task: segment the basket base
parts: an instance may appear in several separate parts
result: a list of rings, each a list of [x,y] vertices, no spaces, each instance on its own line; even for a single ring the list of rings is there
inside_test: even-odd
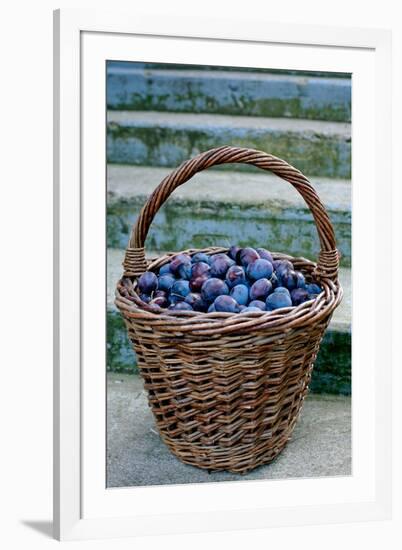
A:
[[[216,471],[226,471],[237,474],[244,474],[251,471],[260,466],[265,465],[275,460],[282,451],[290,439],[296,419],[295,417],[292,426],[288,426],[288,429],[272,438],[266,439],[253,444],[234,446],[224,448],[196,447],[193,445],[175,441],[163,435],[161,437],[172,453],[182,462],[211,472]]]

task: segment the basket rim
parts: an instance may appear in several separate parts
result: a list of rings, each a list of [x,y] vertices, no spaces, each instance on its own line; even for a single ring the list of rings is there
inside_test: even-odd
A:
[[[319,281],[324,288],[316,298],[295,306],[269,311],[238,313],[220,312],[178,311],[170,310],[156,306],[150,306],[141,300],[137,293],[129,299],[121,294],[120,289],[127,288],[127,281],[134,280],[131,284],[137,280],[139,276],[127,277],[122,276],[118,281],[115,294],[115,304],[123,316],[129,319],[141,321],[151,320],[154,326],[160,321],[164,331],[176,331],[180,326],[180,330],[201,331],[203,335],[216,333],[217,329],[221,332],[230,332],[236,330],[251,328],[274,327],[290,328],[317,321],[331,314],[341,301],[343,293],[339,280],[335,282],[329,278],[321,277]],[[151,260],[146,271],[153,271],[166,263],[173,257],[183,253],[192,255],[198,252],[203,252],[211,254],[228,251],[228,247],[209,247],[200,249],[189,249],[178,252],[169,252]],[[293,263],[301,264],[310,271],[314,270],[317,264],[303,257],[297,257],[278,252],[270,252],[275,259],[287,259]]]

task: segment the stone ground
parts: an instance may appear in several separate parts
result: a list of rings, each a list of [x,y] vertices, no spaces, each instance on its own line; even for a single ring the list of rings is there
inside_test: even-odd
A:
[[[291,440],[275,461],[268,465],[260,467],[245,475],[232,474],[227,472],[208,472],[182,463],[170,452],[158,435],[142,384],[139,376],[108,373],[107,381],[107,486],[112,487],[177,484],[226,481],[343,476],[351,475],[351,401],[350,397],[319,394],[310,394],[306,400]]]

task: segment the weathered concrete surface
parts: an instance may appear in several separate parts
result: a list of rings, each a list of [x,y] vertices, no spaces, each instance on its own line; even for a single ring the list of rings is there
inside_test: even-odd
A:
[[[221,172],[209,170],[196,175],[191,181],[177,189],[156,216],[151,226],[146,245],[157,250],[181,250],[186,248],[237,243],[244,246],[265,246],[271,249],[274,242],[277,250],[285,250],[294,255],[313,259],[317,257],[319,249],[318,235],[311,213],[300,195],[289,183],[260,170],[255,173]],[[169,173],[169,169],[118,165],[108,165],[107,241],[110,248],[125,248],[130,230],[146,200],[162,179]],[[313,183],[328,211],[336,232],[342,265],[350,266],[351,252],[351,186],[349,180],[331,180],[318,178]]]
[[[317,175],[338,178],[350,178],[351,154],[351,129],[349,123],[320,121],[314,120],[220,115],[142,111],[108,111],[107,152],[108,161],[114,163],[154,166],[175,166],[201,152],[217,146],[230,144],[235,146],[250,147],[265,151],[284,159],[308,175]],[[240,165],[241,170],[250,171],[252,167]]]
[[[350,121],[351,109],[351,78],[340,78],[311,77],[289,74],[282,74],[266,72],[174,69],[167,67],[163,69],[152,69],[141,67],[136,64],[121,66],[109,63],[107,73],[107,100],[108,108],[122,110],[141,110],[224,114],[248,116],[283,117],[343,121]]]
[[[134,375],[108,374],[107,395],[107,487],[115,487],[176,484],[227,481],[346,476],[351,475],[351,399],[346,397],[310,394],[306,400],[291,440],[275,461],[244,475],[238,475],[225,472],[208,472],[182,463],[172,454],[162,441],[157,431],[140,378]]]
[[[342,302],[335,312],[330,325],[321,344],[319,353],[314,368],[310,387],[312,392],[349,395],[351,391],[351,277],[349,269],[340,269],[340,278],[344,291],[344,297]],[[121,264],[124,253],[120,250],[108,250],[107,260],[108,264],[108,275],[107,279],[108,293],[107,326],[107,367],[108,371],[127,373],[137,372],[136,358],[129,341],[123,319],[114,306],[114,297],[115,285],[122,272]],[[155,253],[150,252],[150,256],[155,257]]]

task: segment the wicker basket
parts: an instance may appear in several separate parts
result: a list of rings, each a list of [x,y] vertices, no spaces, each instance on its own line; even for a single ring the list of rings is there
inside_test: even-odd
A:
[[[222,147],[202,153],[185,162],[164,179],[151,195],[142,210],[132,233],[123,263],[125,270],[116,290],[116,303],[123,316],[138,359],[138,365],[161,438],[182,462],[210,470],[228,470],[232,472],[245,472],[273,460],[285,446],[290,437],[304,400],[321,340],[334,310],[341,301],[342,291],[338,281],[338,257],[333,228],[323,205],[312,186],[302,173],[282,160],[260,151],[231,147]],[[167,254],[148,263],[145,257],[144,243],[152,220],[159,209],[174,190],[198,172],[212,166],[227,163],[248,163],[276,174],[293,185],[310,208],[317,228],[321,247],[317,264],[305,259],[274,253],[274,259],[287,258],[310,280],[319,280],[324,290],[316,298],[293,308],[285,308],[271,312],[229,313],[209,313],[169,310],[151,307],[143,302],[136,293],[137,277],[147,270],[154,270],[170,260],[173,254]],[[227,248],[202,249],[206,253],[226,252]],[[187,250],[190,255],[201,250]]]

